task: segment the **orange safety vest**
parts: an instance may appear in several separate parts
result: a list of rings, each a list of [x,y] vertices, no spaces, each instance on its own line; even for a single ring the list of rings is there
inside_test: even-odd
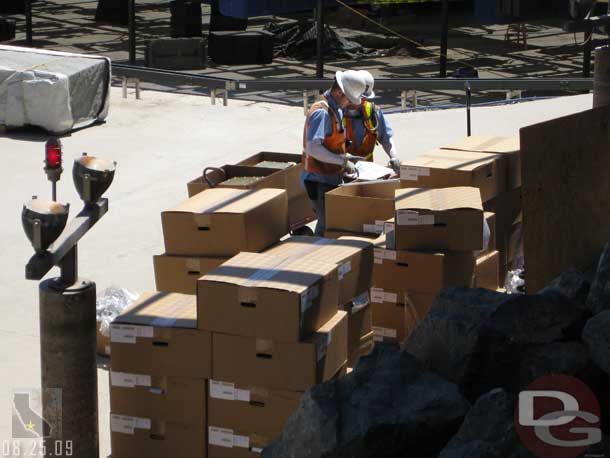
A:
[[[346,151],[346,141],[345,132],[337,114],[330,106],[327,99],[324,97],[312,105],[307,115],[304,128],[303,141],[303,159],[304,169],[308,172],[326,175],[337,175],[342,172],[343,167],[338,165],[325,163],[318,160],[310,156],[306,153],[307,135],[311,114],[318,109],[325,109],[329,114],[331,118],[332,131],[330,136],[325,137],[323,144],[328,150],[338,155],[345,155]]]
[[[363,157],[365,161],[373,161],[373,153],[378,137],[377,127],[378,123],[376,112],[376,106],[372,103],[365,100],[362,104],[363,117],[362,121],[364,124],[366,131],[362,144],[358,146],[353,131],[353,122],[360,122],[360,119],[354,119],[344,116],[344,122],[346,131],[347,139],[351,142],[347,148],[347,152],[355,156]]]

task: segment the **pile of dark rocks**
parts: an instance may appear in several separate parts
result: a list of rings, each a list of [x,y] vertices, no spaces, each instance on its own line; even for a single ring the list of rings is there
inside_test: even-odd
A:
[[[587,450],[592,454],[603,455],[608,451],[607,427],[610,423],[610,266],[610,242],[601,255],[597,270],[590,282],[582,272],[571,270],[563,273],[542,291],[531,295],[511,295],[483,289],[447,288],[440,292],[427,318],[421,322],[402,349],[390,344],[378,344],[370,355],[361,358],[353,371],[345,377],[316,386],[305,394],[299,408],[288,422],[279,440],[263,451],[263,458],[484,458],[511,458],[534,456],[522,443],[516,431],[515,412],[518,394],[540,376],[562,373],[578,378],[594,392],[600,404],[603,441]]]

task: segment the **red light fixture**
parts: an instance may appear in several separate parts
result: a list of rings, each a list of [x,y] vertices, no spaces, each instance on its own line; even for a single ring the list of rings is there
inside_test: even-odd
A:
[[[56,170],[61,168],[62,160],[62,148],[61,141],[57,138],[51,138],[46,142],[45,151],[45,168],[47,169]]]

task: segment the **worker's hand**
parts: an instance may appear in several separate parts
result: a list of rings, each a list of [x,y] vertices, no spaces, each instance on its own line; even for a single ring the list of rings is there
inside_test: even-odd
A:
[[[364,159],[363,157],[352,155],[346,152],[345,157],[347,161],[351,161],[352,163],[356,163]]]
[[[389,166],[393,169],[396,174],[400,173],[400,171],[401,161],[396,157],[391,157],[389,162]]]
[[[354,163],[348,160],[349,161],[346,161],[344,165],[344,169],[346,174],[354,176],[358,174],[357,170]]]

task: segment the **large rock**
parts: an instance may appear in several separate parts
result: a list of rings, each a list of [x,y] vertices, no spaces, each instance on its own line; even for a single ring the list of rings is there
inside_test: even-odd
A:
[[[542,293],[553,290],[558,292],[565,296],[569,299],[579,304],[585,304],[590,290],[590,283],[582,272],[574,269],[571,269],[564,272],[556,278],[545,288],[540,292]]]
[[[587,305],[592,314],[594,315],[610,309],[610,242],[605,245],[605,246],[598,263],[597,271],[590,290],[587,300]]]
[[[591,358],[599,368],[603,370],[606,374],[610,375],[610,311],[605,311],[600,313],[588,320],[583,330],[582,339],[588,347]]]
[[[501,303],[507,299],[508,295],[484,289],[459,288],[443,288],[436,298],[427,317],[418,326],[405,344],[405,350],[412,354],[422,362],[425,368],[437,373],[449,380],[458,384],[462,379],[474,348],[481,328]]]
[[[445,444],[457,431],[470,406],[460,394],[456,386],[431,373],[425,372],[415,358],[406,353],[401,353],[396,346],[378,345],[370,355],[362,358],[354,371],[345,377],[315,387],[305,395],[298,410],[289,420],[279,440],[263,451],[263,458],[417,458],[436,457]]]
[[[459,431],[441,452],[438,458],[528,458],[533,456],[522,444],[516,432],[514,416],[516,396],[502,389],[498,388],[486,393],[478,399],[467,415]]]
[[[545,346],[554,342],[578,340],[588,312],[583,304],[571,300],[568,295],[551,288],[536,295],[508,295],[482,290],[451,288],[442,291],[433,305],[428,318],[421,323],[405,345],[405,350],[418,358],[426,368],[458,384],[463,392],[473,403],[481,394],[500,386],[517,391],[532,380],[528,373],[543,373],[566,370],[570,373],[578,373],[583,369],[579,357],[587,354],[583,347],[571,343],[563,348]],[[550,355],[546,360],[539,355],[548,350]]]

